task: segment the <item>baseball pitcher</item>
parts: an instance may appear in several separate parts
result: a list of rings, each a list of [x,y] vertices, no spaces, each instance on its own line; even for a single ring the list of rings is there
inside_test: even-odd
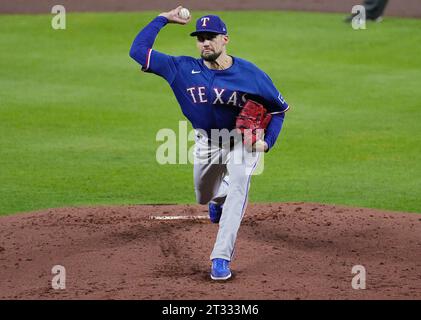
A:
[[[221,18],[215,15],[206,15],[196,21],[196,30],[190,35],[196,38],[196,44],[200,54],[200,59],[186,56],[171,56],[152,49],[155,40],[161,29],[169,23],[187,24],[192,18],[179,13],[184,9],[180,6],[168,12],[162,13],[141,30],[134,40],[129,55],[142,66],[142,70],[163,77],[171,87],[184,114],[196,131],[193,173],[197,203],[208,204],[210,221],[220,225],[213,250],[210,256],[212,263],[210,277],[215,280],[226,280],[231,277],[230,262],[233,257],[234,247],[238,232],[247,204],[251,176],[257,165],[262,152],[268,152],[274,145],[281,130],[288,105],[267,74],[248,61],[227,54],[227,46],[229,42],[228,30]]]

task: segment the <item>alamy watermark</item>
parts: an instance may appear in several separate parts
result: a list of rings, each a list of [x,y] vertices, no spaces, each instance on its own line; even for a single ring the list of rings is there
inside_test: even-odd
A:
[[[351,274],[356,274],[353,278],[351,284],[353,289],[357,290],[366,289],[366,270],[364,266],[360,265],[354,265],[351,271],[353,273]]]
[[[66,28],[66,10],[64,6],[62,5],[54,5],[51,10],[51,13],[56,15],[52,18],[51,23],[51,25],[54,30],[65,30]]]
[[[264,166],[264,152],[251,147],[251,143],[246,142],[252,140],[252,130],[245,130],[241,134],[235,129],[231,130],[225,129],[211,129],[210,135],[206,131],[199,129],[193,129],[189,131],[187,121],[179,121],[178,132],[168,128],[164,128],[159,130],[156,135],[156,141],[160,143],[156,151],[156,160],[160,165],[169,164],[231,164],[241,166],[243,165],[247,171],[246,174],[250,174],[257,175],[263,172]],[[263,139],[263,129],[260,129],[255,132],[260,139]]]
[[[66,289],[66,270],[64,266],[60,265],[57,265],[53,266],[51,271],[54,276],[51,281],[51,285],[54,290],[62,290]]]
[[[352,21],[352,28],[355,30],[366,29],[366,10],[364,6],[362,5],[356,5],[352,7],[352,12],[353,16]]]

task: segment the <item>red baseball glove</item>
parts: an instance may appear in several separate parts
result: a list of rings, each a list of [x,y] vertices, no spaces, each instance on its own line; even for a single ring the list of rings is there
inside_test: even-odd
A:
[[[243,138],[244,144],[248,147],[252,147],[256,141],[262,139],[265,131],[271,119],[271,114],[267,112],[266,108],[262,105],[252,100],[247,100],[241,111],[236,119],[236,128],[239,133],[243,134]]]

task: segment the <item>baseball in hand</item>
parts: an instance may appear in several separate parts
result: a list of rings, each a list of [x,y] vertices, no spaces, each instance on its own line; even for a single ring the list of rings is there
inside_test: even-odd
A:
[[[179,17],[185,20],[186,20],[190,17],[190,13],[188,9],[184,8],[182,8],[179,12]]]

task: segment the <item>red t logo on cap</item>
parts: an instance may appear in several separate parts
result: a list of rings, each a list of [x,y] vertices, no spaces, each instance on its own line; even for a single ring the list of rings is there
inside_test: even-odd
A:
[[[205,17],[200,20],[204,23],[202,23],[202,27],[207,27],[207,22],[211,19],[209,17]]]

